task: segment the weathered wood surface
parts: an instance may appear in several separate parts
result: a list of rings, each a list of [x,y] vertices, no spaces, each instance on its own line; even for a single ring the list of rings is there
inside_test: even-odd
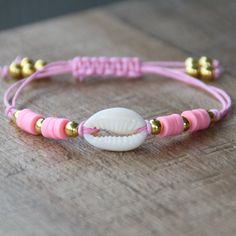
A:
[[[84,140],[76,139],[68,141],[50,141],[40,137],[33,137],[20,131],[3,116],[3,105],[1,102],[0,139],[0,235],[128,235],[223,236],[236,236],[236,142],[235,111],[216,127],[196,134],[167,139],[154,138],[149,140],[137,150],[126,153],[114,153],[97,150],[86,144]],[[15,55],[23,55],[50,60],[68,59],[78,55],[98,55],[139,56],[145,59],[184,59],[188,54],[197,55],[206,54],[220,58],[228,68],[226,73],[216,84],[228,91],[236,103],[236,81],[234,77],[235,47],[234,38],[235,2],[205,1],[166,1],[129,1],[107,7],[6,31],[0,32],[0,64],[9,63]],[[62,115],[79,121],[88,117],[96,111],[107,107],[122,106],[134,109],[148,119],[154,114],[166,114],[200,106],[208,108],[215,104],[214,100],[196,90],[162,78],[149,77],[144,80],[130,81],[92,81],[81,84],[75,84],[68,75],[64,77],[34,84],[32,88],[27,89],[19,101],[19,107],[27,106],[46,115]],[[0,92],[1,96],[9,84],[1,81]]]

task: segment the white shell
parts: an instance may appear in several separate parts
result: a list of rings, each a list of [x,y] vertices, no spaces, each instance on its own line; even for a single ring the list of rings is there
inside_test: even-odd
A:
[[[103,110],[96,113],[87,120],[84,124],[85,127],[92,128],[96,128],[109,131],[116,134],[116,136],[95,136],[91,134],[84,134],[84,138],[88,141],[87,142],[96,147],[101,149],[113,151],[126,151],[134,149],[141,145],[144,141],[147,135],[147,132],[134,133],[137,129],[145,126],[145,120],[137,113],[129,109],[119,107],[117,108],[112,108]]]

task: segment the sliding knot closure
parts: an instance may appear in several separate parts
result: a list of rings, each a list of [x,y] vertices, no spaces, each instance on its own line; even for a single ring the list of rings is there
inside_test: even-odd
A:
[[[79,80],[83,80],[84,78],[89,76],[100,77],[110,77],[108,76],[115,77],[136,78],[141,76],[142,75],[141,70],[141,62],[139,58],[132,58],[124,57],[126,58],[110,57],[112,58],[104,57],[75,57],[71,62],[72,69],[72,73],[75,78]]]

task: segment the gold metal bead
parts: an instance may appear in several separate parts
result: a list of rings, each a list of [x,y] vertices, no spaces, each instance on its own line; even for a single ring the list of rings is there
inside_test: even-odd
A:
[[[200,73],[200,79],[208,81],[210,81],[214,80],[214,75],[213,68],[211,66],[207,65],[208,66],[201,66],[199,71]]]
[[[38,119],[35,125],[35,131],[39,134],[41,134],[41,128],[42,124],[45,119],[43,118],[39,118],[41,119]]]
[[[16,110],[18,111],[15,111],[12,117],[12,120],[15,124],[16,122],[16,121],[19,115],[20,111],[21,110]]]
[[[151,119],[149,122],[151,126],[151,134],[156,135],[160,133],[161,131],[161,124],[159,120],[155,119]]]
[[[20,65],[15,63],[12,63],[9,67],[9,73],[11,77],[15,79],[19,79],[22,78],[22,69]]]
[[[188,67],[198,67],[199,66],[198,61],[197,59],[190,57],[188,57],[185,61],[185,65],[186,69]]]
[[[204,66],[202,67],[207,66],[212,66],[213,62],[211,58],[205,56],[201,56],[203,57],[200,57],[198,62],[200,66]]]
[[[24,57],[21,61],[20,65],[23,67],[28,64],[34,65],[32,64],[34,64],[33,60],[27,57]]]
[[[197,78],[199,78],[199,67],[196,65],[194,65],[190,66],[192,65],[186,67],[186,73],[191,76]]]
[[[74,122],[75,121],[71,121],[67,123],[65,127],[65,131],[67,136],[70,137],[77,137],[78,135],[78,123]]]
[[[47,64],[46,61],[40,59],[36,61],[34,65],[35,70],[39,70],[45,66]]]
[[[190,123],[188,119],[186,117],[182,116],[184,127],[184,131],[187,131],[190,127]]]
[[[213,126],[215,122],[215,114],[211,111],[209,110],[207,111],[210,118],[210,126]]]
[[[33,64],[25,64],[22,68],[22,73],[23,77],[27,77],[33,74],[35,71]]]

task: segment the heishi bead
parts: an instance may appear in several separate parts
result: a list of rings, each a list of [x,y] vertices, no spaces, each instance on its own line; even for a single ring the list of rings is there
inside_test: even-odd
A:
[[[64,118],[48,117],[47,119],[46,117],[42,124],[41,128],[41,132],[44,137],[55,139],[66,139],[67,137],[65,130],[65,127],[69,120]]]
[[[189,132],[190,130],[191,132],[201,130],[209,127],[210,123],[210,118],[208,112],[206,110],[199,108],[201,109],[196,109],[188,111],[184,111],[181,115],[181,116],[185,117],[189,120],[190,124]]]
[[[41,115],[33,112],[32,110],[28,109],[24,109],[20,111],[18,116],[16,120],[16,123],[18,127],[27,132],[31,134],[36,135],[38,134],[35,129],[35,125],[38,120],[43,117]]]
[[[161,127],[162,127],[161,131],[159,135],[164,137],[165,136],[172,136],[177,135],[183,132],[184,128],[183,120],[181,116],[178,114],[173,114],[171,115],[170,115],[159,117],[156,118],[161,122]]]

